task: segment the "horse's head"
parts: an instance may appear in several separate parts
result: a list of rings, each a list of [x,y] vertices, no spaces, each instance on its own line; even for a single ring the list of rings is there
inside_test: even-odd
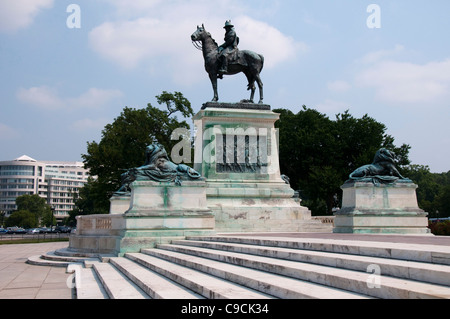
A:
[[[201,27],[197,26],[197,30],[191,35],[191,40],[194,41],[202,41],[206,33],[206,31],[204,26],[203,23]]]

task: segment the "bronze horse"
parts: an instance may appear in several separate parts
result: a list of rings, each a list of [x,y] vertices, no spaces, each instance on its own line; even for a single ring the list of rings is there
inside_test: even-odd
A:
[[[245,74],[248,80],[248,90],[251,90],[250,102],[253,103],[255,91],[255,81],[258,85],[260,93],[259,103],[263,104],[263,84],[261,80],[260,75],[264,65],[264,57],[261,55],[251,51],[245,50],[238,50],[236,58],[229,62],[228,71],[225,75],[233,75],[242,72]],[[197,26],[197,31],[192,34],[191,39],[196,47],[202,50],[205,62],[205,68],[208,74],[212,84],[214,92],[213,102],[217,102],[219,100],[217,87],[217,79],[222,75],[219,75],[219,65],[218,61],[219,53],[219,47],[215,40],[212,37],[210,33],[206,31],[204,26],[201,27]],[[195,42],[201,42],[201,45],[200,45]]]

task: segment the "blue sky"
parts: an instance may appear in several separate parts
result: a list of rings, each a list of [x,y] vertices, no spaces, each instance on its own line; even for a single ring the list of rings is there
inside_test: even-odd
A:
[[[190,36],[202,22],[220,44],[224,35],[223,26],[226,20],[231,19],[240,38],[240,48],[256,51],[265,56],[265,68],[261,74],[265,91],[265,102],[276,108],[288,108],[297,113],[303,105],[319,110],[333,119],[335,114],[347,111],[358,118],[366,114],[385,124],[398,145],[411,144],[410,158],[413,164],[428,165],[433,173],[450,171],[450,44],[448,40],[450,1],[390,0],[288,0],[270,1],[206,0],[0,0],[0,160],[10,160],[25,154],[39,160],[79,161],[88,141],[100,141],[102,128],[115,119],[125,106],[141,108],[150,103],[157,107],[155,96],[164,91],[181,91],[191,102],[196,113],[212,96],[212,89],[203,65],[202,54],[191,45]],[[245,78],[242,74],[219,81],[220,101],[235,102],[248,97]],[[66,12],[71,3],[80,7],[80,28],[68,28],[67,21],[73,11]],[[375,12],[366,10],[372,3],[379,7],[379,20],[370,19]],[[367,20],[380,23],[379,28],[369,28]]]

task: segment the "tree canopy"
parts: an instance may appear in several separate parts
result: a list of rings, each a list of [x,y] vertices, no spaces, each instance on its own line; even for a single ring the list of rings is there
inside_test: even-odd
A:
[[[450,217],[450,171],[446,173],[431,173],[428,166],[420,165],[410,165],[404,169],[403,173],[419,186],[416,192],[419,205],[419,207],[429,213],[429,218],[437,218]]]
[[[324,114],[305,106],[296,114],[289,110],[281,109],[273,110],[281,115],[275,126],[279,129],[280,143],[280,165],[282,173],[289,177],[293,188],[299,190],[304,204],[309,207],[314,215],[321,215],[332,214],[332,209],[339,206],[342,197],[340,186],[347,180],[350,173],[359,167],[371,163],[376,152],[380,147],[385,147],[395,152],[398,156],[398,165],[409,165],[408,153],[410,149],[409,145],[395,146],[393,137],[386,134],[386,126],[367,115],[360,118],[355,118],[347,111],[341,114],[337,114],[335,120],[331,120]]]
[[[7,227],[18,226],[28,228],[37,227],[41,225],[54,225],[56,221],[52,213],[51,208],[47,203],[46,200],[38,195],[34,194],[35,195],[23,195],[16,198],[16,204],[18,208],[16,212],[15,212],[7,219],[5,223]]]
[[[28,211],[24,210],[20,210],[12,213],[10,217],[9,216],[4,224],[8,227],[12,227],[16,226],[26,228],[34,228],[38,226],[38,223],[35,215],[32,213]]]

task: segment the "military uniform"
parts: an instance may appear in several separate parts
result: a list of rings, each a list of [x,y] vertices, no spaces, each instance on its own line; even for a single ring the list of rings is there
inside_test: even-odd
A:
[[[230,21],[226,21],[225,26],[226,32],[224,40],[226,42],[219,47],[219,60],[220,64],[219,73],[223,74],[228,72],[228,64],[229,60],[233,60],[237,52],[237,47],[239,43],[239,38],[236,33],[233,26]]]

